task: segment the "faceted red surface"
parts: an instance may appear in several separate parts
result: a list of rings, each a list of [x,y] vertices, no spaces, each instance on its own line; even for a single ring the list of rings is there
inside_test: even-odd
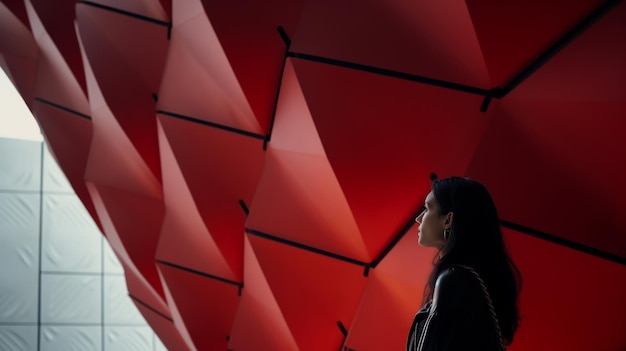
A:
[[[484,183],[491,190],[503,222],[508,246],[523,275],[520,327],[509,350],[623,350],[626,346],[626,303],[626,226],[622,220],[626,207],[626,40],[626,5],[618,1],[450,1],[446,2],[291,0],[252,1],[198,0],[110,0],[86,1],[0,0],[0,63],[40,123],[51,151],[121,261],[132,300],[169,350],[402,350],[413,315],[418,310],[435,251],[418,247],[413,220],[431,186],[429,174],[470,176]]]

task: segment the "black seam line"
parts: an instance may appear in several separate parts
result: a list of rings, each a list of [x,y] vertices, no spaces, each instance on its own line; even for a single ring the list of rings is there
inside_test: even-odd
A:
[[[161,110],[157,110],[156,113],[159,114],[191,122],[208,126],[219,129],[254,138],[262,140],[265,140],[266,136],[235,128],[215,123],[202,120],[188,116],[183,115],[172,112]]]
[[[159,25],[164,26],[169,28],[171,22],[167,22],[131,12],[112,7],[89,1],[80,1],[79,3],[97,8],[108,11],[116,13],[141,20]]]
[[[206,273],[182,266],[169,262],[160,260],[156,260],[157,263],[190,273],[215,280],[225,283],[237,286],[239,287],[243,285],[243,283],[234,281],[224,278]]]
[[[38,326],[38,323],[36,322],[10,322],[0,321],[0,325],[7,326]],[[43,322],[42,325],[44,324]]]
[[[47,275],[70,275],[83,276],[100,277],[102,273],[100,272],[75,272],[55,271],[41,271],[42,274]]]
[[[245,214],[247,217],[249,214],[249,209],[243,200],[239,200],[239,203]]]
[[[33,190],[20,190],[4,189],[0,189],[0,194],[39,194],[39,191]],[[46,195],[64,196],[68,197],[71,196],[75,196],[74,192],[52,191],[45,191]],[[96,274],[100,274],[98,273],[93,273]]]
[[[128,296],[133,300],[138,303],[145,307],[156,314],[167,320],[171,322],[173,322],[173,319],[171,318],[147,304],[134,296],[130,294]]]
[[[500,220],[502,226],[516,231],[525,234],[554,243],[585,253],[601,258],[624,265],[626,265],[626,258],[588,246],[569,240],[549,234],[527,227],[514,223],[503,220]]]
[[[346,262],[357,265],[366,267],[370,265],[369,264],[358,260],[337,254],[317,248],[309,246],[289,240],[268,234],[254,229],[246,228],[245,231],[246,233],[260,237],[294,247],[315,253]]]
[[[342,351],[346,348],[345,345],[348,333],[348,331],[345,327],[341,321],[337,321],[337,324],[343,336],[342,341],[341,343],[338,351]]]
[[[43,327],[50,326],[91,326],[98,327],[102,325],[101,323],[87,322],[89,323],[79,322],[47,322],[39,324]],[[0,326],[38,326],[37,322],[0,322]],[[111,326],[142,327],[146,325],[144,324],[134,323],[107,323],[106,326]]]
[[[101,324],[100,329],[102,334],[101,337],[101,345],[103,351],[106,347],[105,336],[105,328],[106,310],[105,306],[106,292],[107,294],[105,283],[105,245],[109,245],[107,241],[106,243],[104,235],[100,235],[100,271],[101,293],[101,302],[100,306],[101,312],[101,318],[100,322]]]
[[[91,120],[90,116],[63,106],[47,100],[39,97],[35,97],[34,100],[38,101],[64,111],[85,119]]]
[[[516,87],[533,74],[537,70],[559,52],[601,18],[623,1],[621,0],[609,0],[600,6],[558,40],[536,59],[525,68],[507,84],[505,85],[500,94],[493,97],[501,98],[508,94]]]
[[[398,243],[415,223],[415,219],[420,215],[423,210],[423,206],[421,204],[420,207],[415,213],[407,222],[397,235],[394,238],[385,248],[377,258],[371,262],[370,267],[375,268]]]
[[[344,336],[344,337],[347,336],[348,332],[348,331],[340,320],[339,322],[338,320],[337,324],[341,332]]]
[[[43,302],[42,297],[42,272],[43,268],[42,259],[44,250],[43,245],[43,229],[44,207],[44,188],[45,146],[44,142],[40,142],[40,164],[39,201],[39,212],[38,235],[38,273],[37,277],[38,281],[37,302],[37,336],[36,340],[37,344],[37,350],[40,350],[41,346],[41,333],[42,311],[42,306]]]
[[[288,49],[291,45],[291,41],[288,35],[285,30],[282,26],[278,26],[277,29],[281,38],[285,44],[287,48]]]
[[[287,56],[299,59],[332,65],[387,76],[430,85],[451,89],[473,94],[484,96],[490,93],[490,90],[436,79],[397,71],[345,61],[301,53],[288,52]]]

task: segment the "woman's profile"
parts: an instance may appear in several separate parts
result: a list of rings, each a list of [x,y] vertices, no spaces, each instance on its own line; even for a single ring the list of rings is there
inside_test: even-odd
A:
[[[420,246],[436,248],[438,251],[431,274],[425,288],[423,305],[415,317],[410,329],[407,344],[407,351],[479,351],[502,350],[513,341],[519,318],[517,304],[521,281],[521,275],[507,252],[503,239],[496,207],[486,188],[481,184],[469,178],[453,177],[433,181],[431,192],[426,196],[424,209],[417,218],[419,241]]]

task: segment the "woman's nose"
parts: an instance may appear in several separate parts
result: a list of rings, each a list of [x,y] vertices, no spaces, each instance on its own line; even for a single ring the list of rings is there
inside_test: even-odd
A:
[[[422,213],[415,218],[415,222],[421,224],[421,220],[422,220],[423,213]]]

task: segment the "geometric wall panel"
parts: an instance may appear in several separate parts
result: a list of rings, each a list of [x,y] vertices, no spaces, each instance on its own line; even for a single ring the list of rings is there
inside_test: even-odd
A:
[[[0,0],[0,64],[34,113],[52,152],[32,148],[23,163],[13,154],[0,161],[7,178],[0,180],[0,199],[14,204],[0,207],[1,234],[10,242],[31,249],[39,237],[52,248],[31,253],[30,262],[45,268],[41,286],[43,306],[39,322],[92,323],[131,321],[132,326],[110,325],[100,333],[105,348],[159,345],[140,329],[136,315],[125,314],[124,290],[167,348],[175,350],[379,350],[386,347],[402,349],[412,316],[419,307],[434,252],[416,247],[414,219],[431,186],[430,176],[469,176],[486,185],[495,200],[511,250],[525,282],[520,295],[521,324],[510,349],[620,350],[626,348],[624,313],[626,250],[626,187],[622,186],[626,173],[626,4],[622,1],[582,0],[570,5],[561,1],[459,1],[436,3],[395,0],[361,3],[297,0],[238,1],[198,0],[69,1],[54,7],[41,0],[18,1]],[[112,248],[81,241],[98,227]],[[87,210],[64,198],[69,183]],[[64,183],[59,171],[46,165],[54,157],[69,181]],[[113,310],[108,313],[92,306],[100,301]],[[96,224],[78,221],[87,212]],[[32,312],[15,313],[15,318],[32,318]],[[23,208],[19,215],[7,215],[8,209]],[[79,290],[93,295],[83,298],[73,296]],[[617,286],[602,290],[606,280]]]

